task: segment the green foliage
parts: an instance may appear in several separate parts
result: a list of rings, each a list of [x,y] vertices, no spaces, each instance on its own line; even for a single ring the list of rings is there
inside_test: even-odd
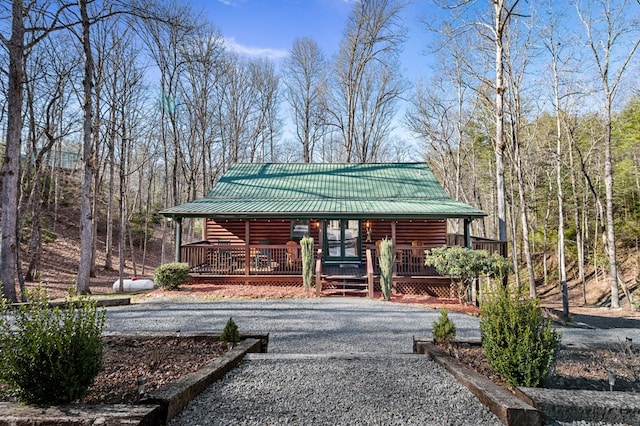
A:
[[[455,283],[460,301],[462,303],[466,303],[469,287],[473,279],[483,274],[489,277],[501,279],[507,276],[512,271],[512,265],[509,259],[503,257],[496,253],[489,255],[487,251],[481,250],[474,250],[463,247],[440,247],[430,250],[425,257],[425,265],[434,267],[439,274],[445,275],[449,275]]]
[[[501,281],[511,273],[513,272],[513,264],[511,259],[503,257],[499,253],[495,252],[488,256],[485,261],[485,266],[482,272],[487,276],[491,278],[496,278]]]
[[[441,247],[432,249],[425,257],[425,265],[434,267],[438,273],[461,279],[462,280],[478,276],[485,270],[488,254],[486,251],[479,251],[457,246],[455,247]]]
[[[455,338],[456,333],[456,329],[454,324],[452,320],[448,317],[448,312],[446,308],[442,308],[440,312],[440,316],[437,321],[434,322],[432,327],[433,331],[433,335],[435,343],[440,344],[446,344]]]
[[[40,229],[42,244],[48,244],[56,241],[58,236],[56,233],[51,230],[50,222],[46,216],[42,216],[40,219]],[[32,228],[33,224],[33,219],[31,215],[26,218],[25,224],[20,235],[20,241],[24,244],[28,244],[31,237]]]
[[[309,291],[313,285],[313,281],[314,267],[313,263],[314,257],[313,253],[314,251],[314,238],[306,236],[300,240],[302,260],[303,287],[305,291]]]
[[[552,327],[550,321],[543,317],[538,299],[522,299],[511,293],[507,287],[501,285],[497,285],[493,294],[483,296],[481,303],[481,312],[480,327],[483,351],[492,368],[508,383],[514,386],[536,387],[541,385],[547,373],[560,342],[560,336]]]
[[[394,256],[393,255],[393,242],[385,237],[380,244],[380,257],[379,261],[380,273],[380,282],[382,295],[383,299],[387,301],[390,300],[392,287],[393,269]]]
[[[231,317],[230,317],[225,326],[221,335],[219,339],[226,343],[231,343],[235,345],[240,339],[240,336],[238,328],[236,324]]]
[[[155,284],[160,288],[164,290],[177,290],[182,285],[188,283],[189,279],[189,265],[186,263],[180,263],[174,262],[161,265],[155,270],[154,280]]]
[[[153,228],[151,218],[146,218],[146,211],[140,211],[132,215],[129,221],[128,226],[127,238],[130,239],[133,244],[141,247],[153,237]]]
[[[81,397],[92,383],[102,366],[102,355],[103,349],[102,334],[105,318],[105,310],[98,311],[95,302],[85,296],[73,301],[71,291],[64,309],[50,307],[46,292],[38,288],[27,293],[28,303],[11,311],[5,301],[2,306],[2,315],[0,319],[0,378],[22,402],[34,404],[62,404],[69,403]]]

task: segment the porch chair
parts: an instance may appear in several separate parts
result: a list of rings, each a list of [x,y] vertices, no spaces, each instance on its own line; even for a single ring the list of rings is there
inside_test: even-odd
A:
[[[218,240],[217,243],[220,247],[218,249],[218,254],[217,258],[218,262],[218,267],[221,272],[229,272],[232,268],[232,262],[231,241],[229,240]],[[225,247],[229,245],[229,248]]]
[[[411,242],[412,247],[418,247],[411,249],[411,259],[412,267],[417,270],[422,270],[424,267],[424,245],[422,240],[415,240]]]
[[[255,263],[256,269],[265,268],[270,268],[272,260],[271,257],[271,249],[265,248],[261,248],[256,255],[255,259]],[[259,240],[258,243],[260,245],[270,245],[270,240]]]
[[[289,241],[286,243],[287,249],[287,264],[290,269],[297,269],[302,267],[302,259],[300,253],[300,248],[299,244],[295,241]]]
[[[423,242],[420,240],[415,240],[411,242],[412,247],[420,247],[412,249],[412,257],[417,258],[423,258],[424,256]]]
[[[376,257],[379,257],[380,255],[380,246],[382,242],[383,241],[379,239],[375,241],[376,251]]]

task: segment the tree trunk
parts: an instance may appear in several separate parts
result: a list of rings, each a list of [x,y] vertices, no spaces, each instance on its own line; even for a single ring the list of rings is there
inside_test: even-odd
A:
[[[496,129],[494,149],[496,169],[498,236],[500,241],[507,241],[505,185],[504,178],[505,173],[504,158],[504,154],[506,147],[504,132],[504,64],[503,60],[504,56],[503,40],[504,30],[508,16],[505,16],[505,7],[504,0],[494,0],[495,36],[495,89],[496,93],[495,102],[495,121]]]
[[[1,172],[2,178],[1,234],[0,251],[0,281],[2,285],[2,296],[12,302],[17,302],[15,286],[17,246],[17,235],[16,231],[18,211],[19,165],[21,146],[23,92],[24,76],[24,38],[25,32],[22,0],[13,0],[12,5],[12,24],[11,35],[7,48],[9,56],[9,69],[7,93],[8,110],[5,154]]]
[[[83,148],[82,152],[83,162],[83,174],[80,199],[81,211],[80,223],[81,235],[81,249],[78,273],[76,283],[76,293],[81,295],[90,293],[90,277],[92,258],[93,230],[92,226],[93,218],[91,200],[91,188],[95,165],[95,160],[93,151],[92,134],[93,113],[92,98],[93,61],[91,49],[90,30],[90,24],[87,12],[87,0],[79,0],[79,4],[82,27],[82,41],[85,58],[83,85],[83,94],[84,98],[83,111]]]
[[[612,157],[611,140],[612,126],[610,94],[607,92],[605,106],[606,122],[605,147],[604,151],[605,157],[604,172],[606,219],[606,230],[608,246],[607,252],[610,266],[611,298],[611,308],[616,309],[620,308],[618,288],[618,277],[614,222],[613,195],[613,176]]]

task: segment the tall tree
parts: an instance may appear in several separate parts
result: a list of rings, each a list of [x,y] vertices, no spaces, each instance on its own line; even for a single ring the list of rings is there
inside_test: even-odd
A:
[[[480,12],[482,9],[474,6],[480,3],[476,0],[439,0],[438,4],[451,12],[449,22],[443,24],[443,28],[436,28],[443,36],[446,43],[472,30],[480,36],[480,42],[476,49],[487,59],[492,55],[494,75],[493,84],[483,75],[477,75],[482,84],[477,89],[480,96],[485,96],[484,88],[491,85],[494,93],[492,109],[493,121],[492,127],[495,169],[495,198],[498,238],[505,242],[507,238],[507,211],[505,177],[505,153],[508,146],[505,130],[505,95],[508,89],[505,83],[505,37],[509,30],[513,16],[518,16],[516,10],[521,0],[491,0],[490,9],[484,14]],[[484,16],[479,18],[473,15],[479,12]],[[473,51],[469,50],[468,55],[473,57]],[[481,42],[490,42],[490,47]]]
[[[562,120],[561,114],[563,113],[561,88],[560,83],[561,66],[564,61],[562,57],[563,50],[561,44],[558,40],[557,29],[557,19],[554,14],[553,3],[549,1],[548,11],[549,21],[546,40],[544,42],[545,47],[549,53],[551,61],[552,85],[552,102],[555,114],[555,180],[557,193],[558,213],[558,240],[557,244],[558,258],[558,266],[560,274],[560,286],[562,297],[563,315],[568,319],[569,311],[569,304],[567,282],[566,254],[564,218],[564,201],[562,171],[563,159],[563,143]],[[576,223],[577,231],[577,237],[579,240],[579,223]],[[582,259],[579,257],[579,263]]]
[[[525,179],[525,141],[526,110],[524,105],[523,92],[525,88],[525,77],[531,62],[531,55],[532,46],[535,42],[532,32],[534,26],[530,21],[525,26],[513,19],[511,30],[506,33],[504,39],[504,60],[508,105],[508,111],[513,171],[516,179],[519,207],[522,243],[528,275],[530,297],[536,297],[536,282],[530,238],[529,207]]]
[[[69,5],[61,2],[58,9],[48,10],[42,5],[31,1],[25,4],[23,0],[13,0],[11,4],[11,32],[9,36],[0,34],[0,40],[5,46],[8,52],[7,121],[6,142],[2,167],[0,174],[2,181],[1,214],[2,222],[0,230],[0,279],[3,297],[11,301],[16,301],[15,280],[16,275],[18,242],[17,235],[18,196],[23,123],[22,116],[25,77],[24,70],[26,52],[47,36],[52,31],[60,27],[60,16]],[[26,17],[37,25],[26,27],[25,22]],[[28,33],[29,39],[25,39]]]
[[[505,66],[504,39],[515,10],[520,0],[513,0],[509,5],[508,0],[492,0],[493,12],[493,25],[490,30],[495,48],[495,130],[494,150],[496,166],[497,208],[499,237],[500,241],[506,241],[507,230],[506,225],[506,212],[505,183],[504,179],[505,173],[504,157],[507,144],[504,129],[504,98],[506,89],[504,79]]]
[[[79,0],[78,4],[81,23],[81,40],[84,57],[83,98],[83,133],[82,153],[83,169],[80,198],[81,212],[80,224],[81,240],[79,267],[76,282],[76,294],[90,294],[90,276],[92,260],[93,232],[93,216],[91,200],[91,192],[93,176],[95,171],[96,161],[93,143],[93,74],[94,70],[93,55],[90,34],[91,23],[88,10],[88,0]]]
[[[285,88],[285,97],[292,111],[297,140],[300,144],[302,149],[302,158],[305,163],[312,162],[315,146],[323,137],[326,132],[327,72],[327,63],[317,42],[310,38],[300,38],[295,40],[287,58],[282,62]]]
[[[23,185],[22,194],[28,196],[27,206],[22,206],[24,210],[29,209],[29,215],[20,215],[24,223],[24,218],[28,216],[31,221],[31,235],[29,241],[28,267],[25,276],[26,281],[36,281],[40,270],[40,256],[42,248],[42,195],[47,161],[50,157],[51,150],[73,131],[73,126],[77,124],[72,114],[68,113],[68,107],[72,93],[71,81],[78,65],[77,61],[69,60],[69,42],[64,33],[52,35],[33,48],[27,62],[35,62],[28,68],[40,74],[29,76],[25,86],[27,93],[30,126],[33,130],[29,132],[29,164],[32,172],[23,174],[31,177],[31,184]],[[39,101],[34,101],[37,95]]]
[[[612,104],[619,90],[622,78],[637,50],[640,43],[640,22],[628,20],[630,11],[627,0],[590,0],[583,6],[577,4],[578,15],[586,33],[587,45],[592,54],[592,59],[598,74],[601,98],[603,106],[605,131],[604,136],[604,176],[606,217],[603,232],[603,241],[608,257],[610,270],[611,292],[611,307],[615,309],[620,307],[618,288],[618,265],[616,253],[616,240],[613,198],[614,181],[613,174],[612,139]]]
[[[330,107],[331,123],[337,129],[343,141],[346,162],[356,161],[363,162],[374,160],[376,150],[389,134],[390,122],[394,112],[394,104],[404,89],[397,65],[398,56],[405,38],[405,30],[400,23],[400,14],[404,6],[405,1],[389,0],[369,0],[355,3],[349,17],[338,54],[335,58],[333,99]]]

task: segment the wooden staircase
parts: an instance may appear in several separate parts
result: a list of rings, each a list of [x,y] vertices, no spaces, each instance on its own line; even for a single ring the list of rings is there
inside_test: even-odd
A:
[[[329,264],[323,265],[322,258],[322,252],[319,248],[316,259],[315,272],[315,282],[316,296],[328,295],[359,296],[374,298],[374,280],[371,250],[366,249],[366,264],[353,263],[339,264]]]
[[[361,296],[368,297],[368,284],[366,275],[325,275],[322,279],[322,295]]]

